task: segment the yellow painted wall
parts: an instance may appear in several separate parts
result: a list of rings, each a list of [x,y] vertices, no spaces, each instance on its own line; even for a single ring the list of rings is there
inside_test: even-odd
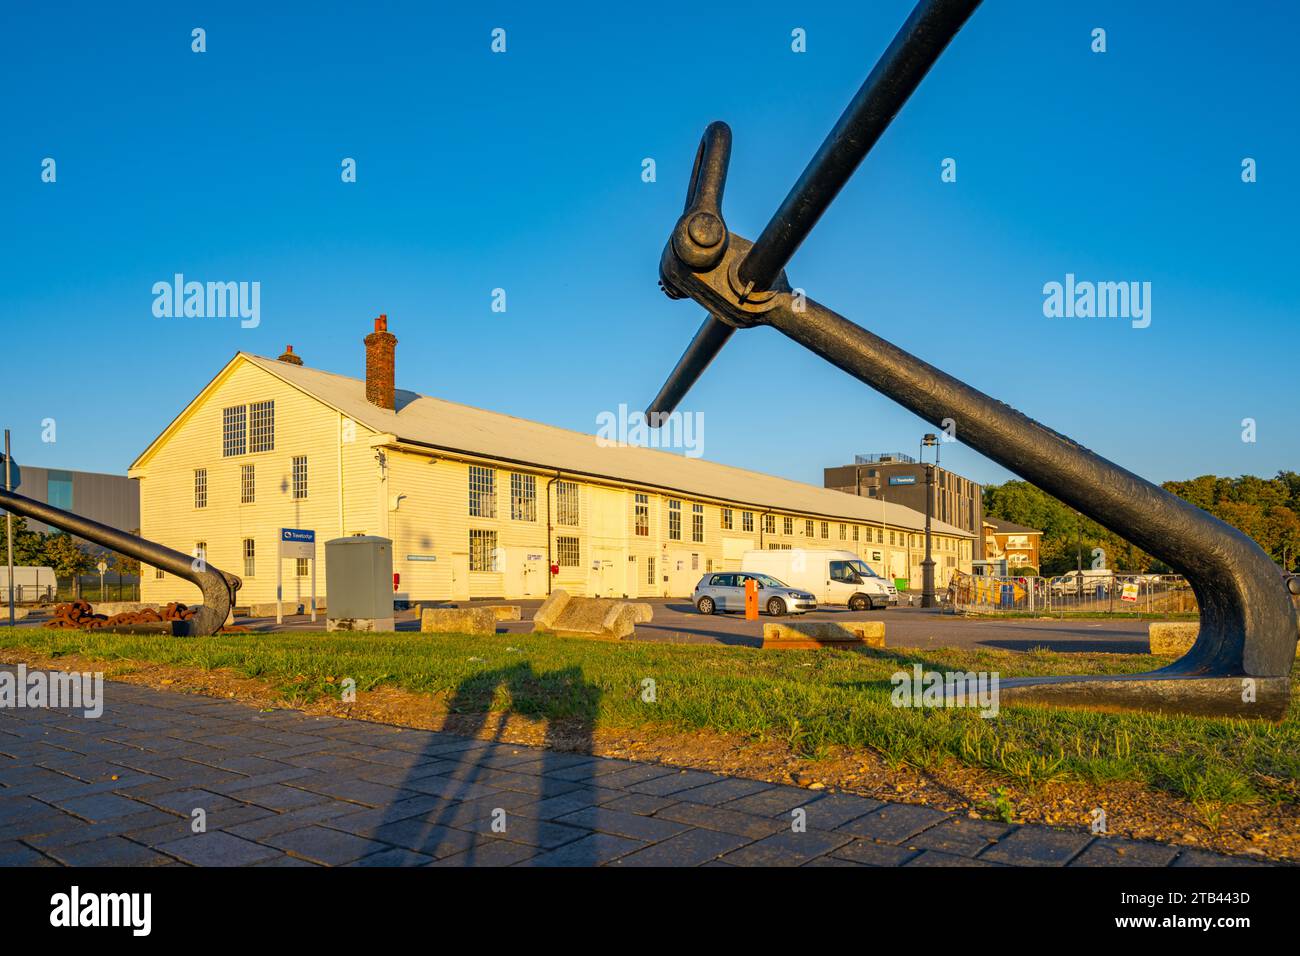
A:
[[[239,362],[202,402],[190,408],[171,436],[131,474],[140,480],[142,536],[191,555],[197,542],[206,542],[208,563],[244,578],[237,600],[240,605],[274,601],[279,528],[286,527],[316,529],[318,545],[317,588],[325,593],[324,541],[342,534],[377,533],[377,497],[378,465],[374,461],[373,432],[357,424],[347,431],[355,437],[339,445],[340,415],[249,362]],[[266,400],[275,401],[275,448],[269,452],[222,457],[222,414],[225,407]],[[145,601],[198,603],[199,591],[189,582],[169,574],[160,579],[152,568],[142,570],[141,597]],[[310,595],[310,578],[297,578],[295,562],[286,559],[283,567],[285,600],[304,600]],[[305,501],[292,498],[292,458],[304,454],[308,460],[308,493]],[[240,504],[241,465],[253,464],[256,494],[253,504]],[[207,469],[207,508],[194,507],[194,470]],[[246,537],[255,541],[255,574],[246,577],[241,544]],[[344,473],[342,519],[340,513],[338,473],[341,454]]]

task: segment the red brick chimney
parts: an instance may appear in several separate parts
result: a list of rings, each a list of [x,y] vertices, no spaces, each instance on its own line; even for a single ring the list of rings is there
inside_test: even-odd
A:
[[[395,336],[387,330],[387,316],[382,314],[375,319],[375,330],[364,338],[366,350],[366,396],[368,401],[382,408],[393,410],[395,406],[395,379],[394,358],[397,341]]]
[[[278,361],[299,366],[303,366],[303,361],[300,356],[296,355],[293,351],[292,345],[287,345],[284,353],[278,357]]]

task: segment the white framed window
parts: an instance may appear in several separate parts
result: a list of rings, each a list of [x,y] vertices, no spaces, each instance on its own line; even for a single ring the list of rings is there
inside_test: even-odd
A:
[[[579,486],[576,482],[557,481],[555,485],[556,497],[556,523],[563,526],[577,527],[580,523]]]
[[[205,541],[200,541],[195,544],[192,555],[195,560],[193,565],[196,570],[202,570],[206,568],[206,553],[207,545]]]
[[[846,540],[847,536],[847,527],[845,523],[839,523],[839,536],[840,540]]]
[[[704,506],[701,504],[692,504],[692,541],[696,543],[702,543],[704,540]]]
[[[241,504],[255,503],[255,466],[252,464],[245,464],[241,466],[240,499]]]
[[[634,532],[636,536],[649,537],[649,500],[648,495],[639,493],[635,495],[634,512]]]
[[[296,500],[306,499],[308,495],[308,469],[306,456],[295,456],[292,460],[292,497]]]
[[[681,500],[670,499],[668,503],[668,535],[671,540],[681,540],[682,533],[681,522]]]
[[[723,508],[721,511],[720,525],[723,530],[732,530],[733,526],[733,511],[729,508]]]
[[[580,545],[579,538],[575,536],[558,536],[556,540],[556,562],[561,567],[577,567],[581,566]]]
[[[274,450],[274,400],[268,400],[249,404],[249,452],[254,453],[270,451]]]
[[[498,570],[496,561],[497,537],[497,532],[493,530],[479,529],[469,529],[469,571],[489,572]]]
[[[812,538],[814,535],[814,523],[811,519],[805,520],[805,536]]]
[[[194,508],[199,509],[207,507],[207,469],[194,469]]]
[[[656,559],[654,555],[647,557],[647,576],[646,583],[653,586],[656,582]]]
[[[747,532],[753,532],[754,528],[754,517],[753,512],[747,511],[743,511],[741,516],[742,520],[742,531]]]
[[[764,515],[764,527],[765,533],[772,534],[776,533],[776,519],[774,515],[767,514],[769,515]]]
[[[155,568],[155,579],[160,580],[164,579],[165,572],[160,568]]]
[[[511,520],[530,521],[536,521],[536,487],[535,476],[529,474],[511,473]]]
[[[231,457],[245,454],[247,450],[247,417],[246,406],[239,405],[223,409],[223,434],[222,453],[223,457]]]
[[[296,558],[296,573],[297,577],[304,578],[309,576],[309,558]]]
[[[820,535],[822,539],[827,539],[829,536],[829,531],[828,522],[822,521],[820,524]]]
[[[496,518],[495,473],[493,468],[471,465],[468,471],[468,514],[473,517]]]
[[[255,576],[255,560],[256,556],[255,545],[255,540],[251,538],[245,538],[242,543],[242,547],[244,571],[244,577],[251,577]]]
[[[860,541],[860,527],[854,524],[852,531],[852,537],[855,542]]]
[[[787,516],[783,518],[783,532],[785,536],[793,536],[793,521],[792,517]]]

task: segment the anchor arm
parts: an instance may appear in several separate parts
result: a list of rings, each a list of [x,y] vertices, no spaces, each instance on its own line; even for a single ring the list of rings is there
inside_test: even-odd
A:
[[[190,623],[190,634],[195,635],[215,634],[225,623],[242,582],[238,577],[206,564],[202,569],[195,569],[193,557],[112,527],[0,488],[0,508],[32,518],[141,561],[190,581],[200,588],[204,600]]]

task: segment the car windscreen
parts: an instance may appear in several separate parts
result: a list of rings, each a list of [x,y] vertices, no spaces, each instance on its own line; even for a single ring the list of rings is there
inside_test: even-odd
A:
[[[774,588],[783,588],[788,587],[784,583],[775,578],[765,574],[753,573],[749,573],[748,576],[753,578],[758,582],[761,587]]]
[[[859,560],[849,561],[849,565],[862,577],[879,577],[867,564]]]

